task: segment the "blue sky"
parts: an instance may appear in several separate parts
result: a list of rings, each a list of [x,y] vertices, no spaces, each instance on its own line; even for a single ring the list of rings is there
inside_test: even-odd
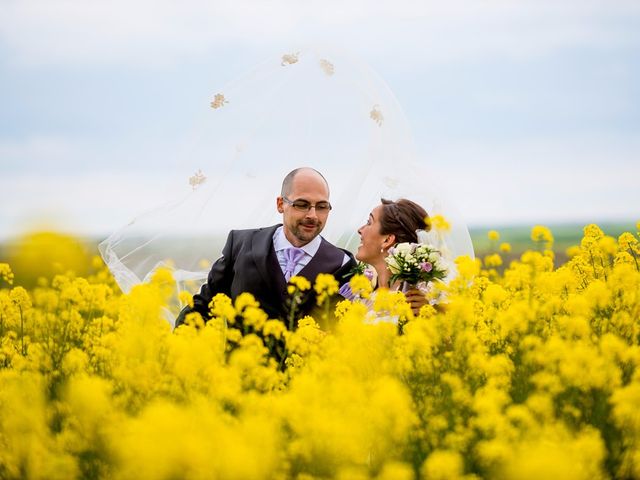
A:
[[[640,5],[637,1],[468,1],[438,2],[405,0],[373,2],[359,1],[193,1],[2,0],[0,12],[0,239],[45,222],[66,230],[100,236],[108,234],[142,210],[163,201],[163,190],[180,162],[181,142],[193,129],[203,103],[208,101],[213,85],[225,84],[273,53],[290,51],[302,42],[341,44],[372,66],[391,88],[408,117],[418,148],[471,226],[497,226],[514,223],[634,221],[640,218]]]

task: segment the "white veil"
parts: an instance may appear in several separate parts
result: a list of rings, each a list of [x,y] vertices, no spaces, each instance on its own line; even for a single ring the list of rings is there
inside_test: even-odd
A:
[[[333,209],[322,234],[327,240],[353,251],[358,242],[357,230],[382,197],[392,199],[406,197],[422,205],[430,215],[443,214],[453,227],[445,238],[452,255],[474,255],[466,224],[451,209],[452,205],[435,192],[439,181],[431,173],[426,162],[416,156],[411,132],[401,108],[385,82],[364,63],[341,52],[309,50],[292,51],[275,55],[235,82],[212,90],[206,118],[189,153],[181,161],[182,177],[175,180],[185,186],[183,197],[136,218],[101,243],[100,252],[123,291],[127,292],[136,284],[147,281],[159,266],[171,268],[179,290],[197,291],[206,278],[211,263],[218,257],[228,230],[273,225],[281,220],[274,205],[283,177],[295,167],[310,166],[320,171],[329,181]]]

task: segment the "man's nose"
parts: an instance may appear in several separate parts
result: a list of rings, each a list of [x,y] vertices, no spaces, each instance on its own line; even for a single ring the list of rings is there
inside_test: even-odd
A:
[[[307,217],[313,218],[317,218],[317,214],[315,206],[312,205],[307,211],[306,216]]]

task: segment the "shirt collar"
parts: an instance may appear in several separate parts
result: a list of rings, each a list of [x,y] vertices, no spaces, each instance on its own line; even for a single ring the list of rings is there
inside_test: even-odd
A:
[[[293,248],[294,246],[289,242],[284,233],[283,226],[279,226],[275,231],[273,237],[273,242],[275,251],[278,252],[283,250],[287,248]],[[319,248],[321,243],[321,238],[319,234],[310,242],[300,248],[308,255],[312,257],[316,254]]]

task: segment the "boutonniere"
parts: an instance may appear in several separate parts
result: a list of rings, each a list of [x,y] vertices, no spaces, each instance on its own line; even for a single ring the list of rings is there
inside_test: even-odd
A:
[[[343,284],[339,291],[340,295],[349,300],[353,300],[356,296],[361,296],[363,292],[367,291],[369,292],[373,290],[377,282],[377,273],[373,267],[363,262],[358,262],[358,264],[347,273],[344,278],[350,280]],[[363,285],[356,287],[358,294],[356,295],[351,284],[353,279],[358,276],[364,277],[362,280],[366,279],[369,284],[365,289]]]

